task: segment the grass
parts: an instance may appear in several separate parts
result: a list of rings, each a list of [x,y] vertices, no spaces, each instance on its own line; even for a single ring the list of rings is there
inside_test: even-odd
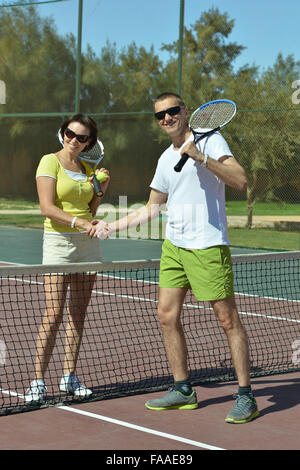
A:
[[[275,215],[273,216],[287,215],[300,216],[300,204],[283,203],[269,202],[271,203],[259,202],[254,205],[254,209],[253,211],[254,215]],[[35,201],[22,200],[18,199],[0,198],[0,210],[22,210],[39,209],[39,203]],[[242,216],[247,214],[246,201],[228,201],[226,204],[227,215],[232,216]],[[140,203],[145,204],[146,202]]]
[[[253,210],[253,215],[260,216],[278,216],[282,215],[287,216],[300,216],[300,204],[277,203],[273,202],[267,203],[263,202],[259,202],[254,205]],[[232,216],[247,216],[247,207],[245,201],[226,201],[226,207],[227,215]]]
[[[39,203],[20,199],[19,199],[0,198],[0,210],[22,210],[39,209]]]
[[[12,214],[8,213],[4,213],[0,214],[0,225],[15,226],[25,228],[35,228],[42,229],[43,225],[44,217],[39,214],[31,214],[27,211],[35,210],[39,210],[39,203],[34,201],[30,201],[21,199],[0,198],[0,211],[22,211],[22,214],[16,213]]]
[[[44,217],[40,215],[30,214],[0,214],[0,226],[13,226],[22,228],[33,229],[42,229],[43,227]]]
[[[290,231],[288,232],[269,229],[257,228],[249,230],[245,228],[229,228],[228,231],[229,238],[232,245],[247,247],[271,249],[276,250],[300,250],[300,233],[296,231],[294,232]]]
[[[243,228],[233,228],[229,227],[229,238],[232,245],[248,247],[282,250],[300,250],[300,233],[297,231],[288,231],[260,228],[254,228],[250,230]],[[15,200],[0,198],[0,210],[23,210],[22,214],[0,214],[0,225],[20,227],[30,229],[42,229],[43,225],[44,217],[38,214],[32,214],[26,213],[27,210],[40,208],[37,202],[21,200]],[[254,213],[256,215],[300,215],[300,204],[284,204],[280,205],[275,203],[256,203]],[[226,205],[228,215],[246,215],[246,205],[245,201],[229,201]],[[155,228],[154,232],[152,227],[152,234],[154,233],[154,238],[162,237],[162,230],[157,221],[153,223]],[[147,238],[151,233],[150,226],[140,227],[140,238]],[[128,235],[133,238],[136,237],[138,230],[134,230]]]

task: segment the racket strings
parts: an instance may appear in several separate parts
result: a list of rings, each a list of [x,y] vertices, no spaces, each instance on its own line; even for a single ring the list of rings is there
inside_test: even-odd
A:
[[[93,162],[93,163],[97,162],[99,163],[102,159],[104,155],[103,156],[103,151],[99,143],[96,143],[90,150],[86,152],[82,152],[79,154],[79,158],[87,162]]]
[[[223,126],[231,120],[235,112],[235,107],[230,103],[224,102],[214,103],[204,108],[198,110],[192,115],[190,123],[191,128],[196,131],[199,129],[204,130],[202,129],[208,130],[217,128]]]

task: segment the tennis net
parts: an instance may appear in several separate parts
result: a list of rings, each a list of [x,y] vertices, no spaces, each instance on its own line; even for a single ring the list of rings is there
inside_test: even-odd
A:
[[[66,330],[68,326],[68,308],[81,302],[86,285],[79,273],[96,275],[86,315],[82,340],[75,374],[93,393],[87,400],[100,400],[167,389],[172,383],[172,376],[165,353],[157,315],[159,261],[147,261],[77,264],[58,266],[1,266],[0,272],[0,415],[53,405],[71,403],[79,400],[58,390],[64,366]],[[257,255],[233,256],[236,299],[240,316],[249,336],[251,360],[251,376],[262,376],[300,370],[300,251]],[[182,318],[187,340],[192,385],[199,385],[206,382],[236,380],[229,349],[225,335],[208,302],[198,302],[189,291],[183,307]],[[37,352],[37,338],[46,308],[45,290],[50,290],[54,299],[57,294],[56,281],[61,273],[66,281],[71,273],[77,281],[77,298],[68,297],[45,379],[47,390],[44,403],[35,406],[26,404],[24,398],[30,383],[35,377],[35,360]]]

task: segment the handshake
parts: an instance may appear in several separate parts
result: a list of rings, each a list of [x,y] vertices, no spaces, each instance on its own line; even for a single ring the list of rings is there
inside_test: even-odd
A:
[[[111,224],[109,224],[101,220],[93,220],[91,223],[91,227],[87,229],[87,235],[92,238],[98,238],[102,240],[106,240],[110,235],[116,231],[111,227]]]

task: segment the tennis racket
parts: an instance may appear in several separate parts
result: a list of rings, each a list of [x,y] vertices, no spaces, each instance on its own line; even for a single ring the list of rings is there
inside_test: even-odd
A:
[[[220,99],[209,102],[201,106],[192,114],[189,122],[189,126],[193,134],[195,144],[196,143],[223,128],[232,121],[236,113],[236,105],[232,100]],[[175,172],[180,172],[190,155],[184,153],[179,161],[174,168]]]
[[[96,176],[95,171],[98,165],[104,156],[104,147],[101,141],[97,139],[97,143],[90,150],[86,152],[82,152],[78,154],[78,158],[82,164],[85,168],[88,176],[91,176],[96,196],[101,197],[103,196],[103,192],[101,188],[101,185]]]
[[[103,196],[103,192],[101,188],[101,184],[96,177],[95,171],[100,162],[104,156],[104,147],[101,141],[98,139],[96,144],[88,151],[79,153],[78,156],[79,161],[81,162],[85,169],[88,177],[92,176],[92,180],[96,196],[101,197]],[[64,142],[60,130],[59,130],[57,135],[62,146],[64,146]]]

